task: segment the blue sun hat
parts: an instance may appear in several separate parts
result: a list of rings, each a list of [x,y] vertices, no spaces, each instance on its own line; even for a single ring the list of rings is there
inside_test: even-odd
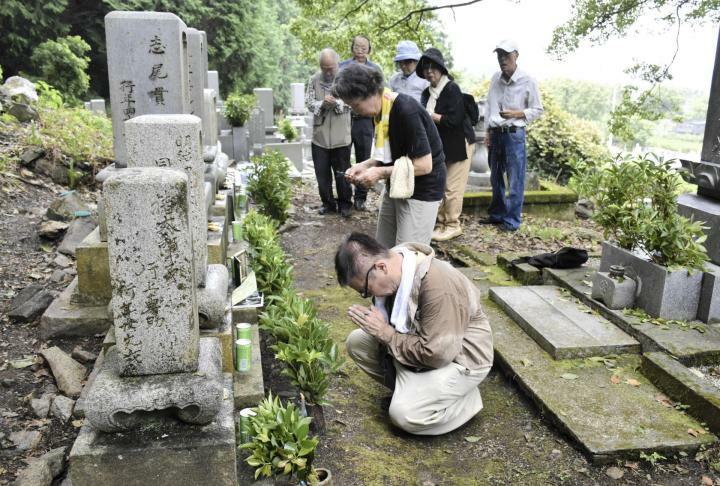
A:
[[[417,46],[415,42],[404,40],[398,43],[396,51],[396,55],[393,60],[396,62],[407,60],[413,60],[418,61],[422,55]]]

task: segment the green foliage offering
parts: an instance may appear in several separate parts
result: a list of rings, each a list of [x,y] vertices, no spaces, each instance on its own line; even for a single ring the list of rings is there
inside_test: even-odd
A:
[[[330,338],[328,324],[319,319],[313,301],[298,296],[293,290],[286,290],[281,295],[271,297],[265,312],[260,315],[260,327],[269,332],[278,343],[271,347],[276,353],[276,358],[288,365],[281,373],[290,378],[293,384],[299,387],[309,403],[321,405],[328,403],[325,398],[329,383],[327,374],[337,372],[345,362],[338,351],[337,344]]]
[[[580,163],[592,166],[606,164],[612,157],[601,141],[600,135],[597,130],[591,123],[578,119],[564,111],[560,108],[552,95],[545,89],[540,90],[545,111],[542,117],[529,125],[527,132],[527,154],[529,167],[538,172],[541,176],[549,178],[563,184],[567,182],[571,175],[573,165]]]
[[[260,206],[263,212],[282,224],[288,219],[291,202],[292,190],[289,175],[289,166],[286,157],[282,154],[273,150],[269,150],[261,156],[252,157],[253,168],[249,177],[248,190],[255,203]]]
[[[241,445],[240,448],[250,451],[251,455],[245,461],[255,469],[255,477],[288,476],[288,481],[303,482],[310,484],[317,484],[317,477],[312,467],[315,450],[319,442],[317,438],[309,437],[309,426],[312,418],[302,417],[293,402],[283,405],[277,396],[271,394],[253,409],[257,414],[249,419],[249,433],[253,438],[252,442]]]
[[[244,95],[237,93],[232,93],[224,103],[224,114],[231,126],[237,127],[244,126],[251,114],[253,109],[257,104],[257,99],[255,95]]]
[[[575,164],[574,184],[580,192],[593,200],[596,209],[592,218],[603,228],[606,237],[611,235],[623,249],[644,251],[656,263],[670,267],[686,267],[692,269],[702,269],[708,257],[702,244],[706,239],[700,223],[691,221],[677,213],[676,194],[683,180],[672,167],[672,161],[666,161],[652,153],[641,156],[619,156],[615,161],[600,165],[581,163]]]
[[[285,138],[287,142],[291,142],[297,138],[297,131],[292,125],[291,121],[286,118],[281,121],[280,127],[280,132]]]
[[[269,217],[251,210],[243,221],[243,234],[247,235],[251,248],[251,266],[256,276],[258,288],[268,298],[274,295],[279,295],[286,289],[291,287],[293,282],[292,273],[292,268],[287,262],[285,254],[280,245],[275,222]]]
[[[31,59],[39,76],[44,80],[59,89],[63,94],[66,101],[73,106],[80,103],[82,98],[88,91],[90,78],[87,73],[90,60],[85,54],[90,50],[90,46],[79,36],[68,36],[54,40],[48,40],[39,45],[33,52]]]

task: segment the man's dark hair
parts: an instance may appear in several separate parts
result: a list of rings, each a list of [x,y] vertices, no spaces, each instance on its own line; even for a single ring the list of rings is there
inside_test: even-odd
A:
[[[362,269],[358,268],[358,263],[362,260],[376,260],[380,258],[386,258],[390,256],[389,249],[369,235],[357,232],[352,232],[341,244],[338,249],[335,256],[335,267],[338,283],[342,286],[347,286],[350,282],[359,275]]]
[[[362,34],[358,34],[353,37],[351,43],[351,52],[353,51],[355,42],[356,42],[356,39],[361,38],[365,39],[368,43],[368,54],[370,54],[372,49],[371,43],[369,38],[366,36]]]
[[[364,100],[383,91],[384,85],[383,74],[377,69],[362,64],[354,63],[341,69],[335,80],[334,87],[334,95],[346,101],[359,100]]]

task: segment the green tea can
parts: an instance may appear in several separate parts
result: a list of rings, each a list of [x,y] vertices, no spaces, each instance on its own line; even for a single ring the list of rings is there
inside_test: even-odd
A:
[[[255,416],[257,413],[250,408],[244,408],[239,413],[239,417],[240,441],[243,445],[245,443],[251,442],[253,438],[251,434],[250,422],[250,418]]]
[[[237,242],[241,241],[242,237],[242,222],[240,221],[232,221],[232,227],[233,241]]]
[[[236,361],[235,366],[236,372],[249,372],[251,367],[252,342],[248,339],[239,339],[235,341]]]
[[[248,323],[239,323],[235,325],[236,333],[236,339],[239,340],[241,339],[252,340],[252,325]]]

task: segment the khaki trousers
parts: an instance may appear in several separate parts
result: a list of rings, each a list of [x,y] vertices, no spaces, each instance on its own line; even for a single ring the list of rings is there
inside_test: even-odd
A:
[[[390,419],[394,425],[407,432],[418,435],[440,435],[456,429],[476,415],[483,407],[478,385],[485,379],[491,369],[469,370],[455,363],[451,363],[442,368],[420,372],[414,372],[393,359],[396,370],[395,388],[389,410]],[[346,341],[347,352],[356,364],[371,377],[382,384],[384,379],[381,363],[381,348],[377,340],[362,330],[356,329],[350,333]]]
[[[462,211],[463,200],[472,158],[474,153],[475,143],[466,145],[468,158],[465,160],[446,164],[447,168],[447,174],[446,187],[443,199],[438,210],[437,221],[440,227],[444,226],[453,229],[460,228],[460,224],[459,217]]]
[[[401,243],[414,242],[430,245],[434,222],[435,222],[440,201],[424,201],[413,199],[390,199],[387,186],[383,191],[378,217],[376,233],[376,239],[385,246],[391,248]]]

